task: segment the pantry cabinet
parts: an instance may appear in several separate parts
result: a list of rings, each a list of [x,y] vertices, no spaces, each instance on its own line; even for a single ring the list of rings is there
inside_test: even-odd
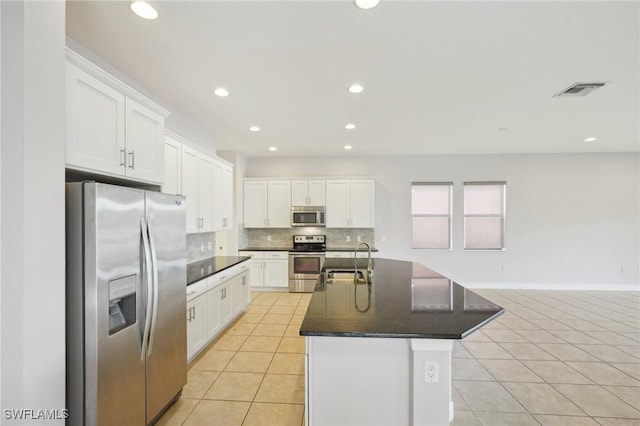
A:
[[[66,79],[66,163],[67,168],[149,183],[162,184],[164,177],[164,121],[169,112],[77,54],[67,48]]]

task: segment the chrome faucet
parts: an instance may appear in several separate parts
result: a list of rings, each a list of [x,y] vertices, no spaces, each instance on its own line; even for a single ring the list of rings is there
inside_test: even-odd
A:
[[[371,248],[369,244],[365,242],[360,242],[356,247],[354,251],[354,264],[355,268],[354,279],[354,283],[357,283],[358,278],[357,255],[359,248],[363,245],[367,247],[368,253],[367,276],[367,283],[370,284],[373,270],[371,256]]]

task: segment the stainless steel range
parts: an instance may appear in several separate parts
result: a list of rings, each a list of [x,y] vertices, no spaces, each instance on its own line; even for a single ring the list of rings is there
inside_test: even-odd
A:
[[[289,292],[313,292],[317,282],[320,278],[321,271],[323,267],[325,259],[326,239],[326,235],[293,235],[293,248],[290,252],[289,257]]]

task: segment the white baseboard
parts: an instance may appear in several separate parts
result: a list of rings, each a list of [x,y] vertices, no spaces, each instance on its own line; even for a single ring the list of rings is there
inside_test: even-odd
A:
[[[584,283],[494,283],[472,282],[460,283],[465,287],[471,289],[499,289],[528,290],[572,290],[595,291],[640,291],[640,283],[636,284],[617,284],[595,283],[586,284]]]

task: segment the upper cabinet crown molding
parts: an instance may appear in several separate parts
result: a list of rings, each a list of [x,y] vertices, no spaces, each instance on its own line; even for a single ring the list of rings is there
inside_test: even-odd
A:
[[[150,109],[159,114],[165,118],[171,115],[170,111],[164,108],[144,95],[101,68],[67,46],[66,49],[66,57],[67,61],[73,64],[126,96],[134,99],[145,107]]]

